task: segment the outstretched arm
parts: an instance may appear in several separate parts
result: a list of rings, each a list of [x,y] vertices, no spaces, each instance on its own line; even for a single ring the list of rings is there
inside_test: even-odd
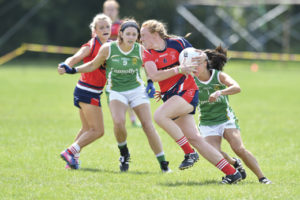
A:
[[[90,48],[88,46],[84,46],[82,47],[72,56],[67,58],[64,63],[65,64],[71,67],[78,63],[90,54]],[[62,63],[61,62],[58,66],[58,73],[60,74],[64,74],[66,72],[64,67],[61,66]]]
[[[75,68],[76,70],[76,72],[84,73],[87,72],[91,72],[98,68],[102,65],[104,64],[109,52],[109,47],[110,49],[109,43],[105,43],[100,49],[96,57],[91,61],[81,65]]]
[[[219,96],[224,95],[232,95],[241,92],[241,89],[238,83],[232,78],[227,74],[223,72],[220,72],[219,75],[219,79],[221,83],[227,86],[227,88],[222,90],[219,90],[211,94],[209,98],[209,102],[213,102],[216,101]]]

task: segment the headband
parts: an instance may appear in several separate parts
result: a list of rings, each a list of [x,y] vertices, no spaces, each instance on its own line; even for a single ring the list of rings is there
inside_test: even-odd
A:
[[[133,27],[137,29],[137,30],[139,34],[140,30],[138,26],[135,22],[129,21],[130,22],[126,22],[123,24],[122,25],[120,29],[120,31],[122,31],[123,32],[126,28],[131,27]]]

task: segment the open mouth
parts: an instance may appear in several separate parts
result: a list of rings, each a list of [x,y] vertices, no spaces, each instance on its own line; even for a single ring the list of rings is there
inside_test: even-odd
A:
[[[105,36],[110,35],[107,33],[102,34]]]

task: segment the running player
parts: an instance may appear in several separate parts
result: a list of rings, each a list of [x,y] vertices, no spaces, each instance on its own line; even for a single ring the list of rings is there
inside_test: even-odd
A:
[[[106,70],[107,82],[106,91],[108,95],[109,105],[114,125],[114,131],[120,153],[120,170],[123,172],[128,171],[129,167],[130,154],[127,145],[127,131],[125,125],[125,117],[126,111],[130,106],[134,110],[142,124],[143,129],[148,139],[148,141],[159,162],[162,172],[170,172],[163,150],[160,138],[152,122],[150,103],[142,80],[140,74],[140,69],[142,65],[142,56],[143,48],[138,42],[140,35],[140,29],[137,23],[133,20],[124,20],[119,31],[118,40],[110,43],[105,44],[101,47],[97,56],[92,61],[75,68],[65,67],[66,73],[87,72],[97,69],[101,65],[106,64]]]
[[[257,177],[260,183],[269,184],[272,182],[264,176],[260,168],[258,163],[252,153],[247,150],[243,144],[240,133],[240,129],[238,124],[238,120],[235,115],[229,104],[228,95],[233,95],[239,93],[241,90],[239,84],[226,73],[222,72],[223,68],[227,61],[227,51],[220,46],[213,50],[205,50],[204,52],[207,59],[198,69],[196,73],[195,80],[199,90],[199,102],[198,107],[200,111],[200,115],[199,117],[200,121],[199,128],[201,133],[205,140],[213,146],[220,152],[221,152],[228,161],[230,163],[241,172],[243,179],[247,177],[239,159],[231,158],[225,153],[221,151],[221,142],[223,137],[228,141],[232,149],[244,162],[253,172]]]
[[[82,73],[80,79],[75,87],[74,96],[74,105],[79,108],[79,113],[82,125],[80,130],[75,139],[75,141],[71,146],[61,153],[61,157],[67,162],[66,168],[79,169],[79,154],[82,148],[104,135],[104,129],[103,116],[101,106],[100,95],[102,94],[102,90],[106,82],[105,69],[102,65],[100,68],[88,73]],[[111,21],[109,17],[103,14],[97,14],[94,18],[90,26],[92,32],[95,36],[90,41],[83,45],[77,53],[66,59],[64,63],[59,64],[58,71],[61,75],[63,68],[61,67],[65,64],[69,66],[73,66],[82,60],[86,63],[92,60],[97,55],[101,45],[107,42],[110,36],[111,26]]]
[[[193,115],[198,102],[198,88],[192,76],[187,74],[194,71],[193,66],[189,67],[185,66],[179,66],[178,58],[180,53],[183,49],[192,46],[189,42],[183,38],[177,37],[171,37],[167,35],[166,30],[163,24],[156,20],[148,20],[143,23],[141,30],[141,41],[148,50],[144,54],[143,60],[146,71],[149,77],[154,81],[158,82],[161,90],[162,98],[164,102],[155,112],[154,117],[155,122],[169,134],[175,141],[184,143],[188,140],[198,151],[198,152],[210,162],[226,174],[225,178],[223,178],[222,183],[227,184],[235,183],[241,179],[241,174],[235,169],[223,158],[222,154],[215,149],[201,137],[197,129]],[[203,61],[203,57],[198,58],[198,64]]]
[[[106,0],[103,4],[103,13],[110,17],[112,21],[111,31],[111,35],[110,39],[112,40],[116,40],[118,36],[118,33],[120,29],[120,26],[122,22],[119,18],[119,3],[115,0]],[[132,126],[137,128],[141,128],[141,124],[139,123],[133,110],[129,107],[128,110],[128,112]]]

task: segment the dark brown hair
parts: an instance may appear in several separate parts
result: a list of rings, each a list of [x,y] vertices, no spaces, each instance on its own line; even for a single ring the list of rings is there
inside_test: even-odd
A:
[[[137,29],[138,35],[137,42],[141,41],[140,40],[140,27],[138,23],[137,23],[135,19],[131,18],[127,18],[125,19],[124,19],[120,27],[119,33],[118,35],[118,39],[121,43],[123,42],[123,38],[121,36],[120,32],[123,32],[126,28],[131,27],[133,27]]]
[[[228,59],[227,58],[227,49],[226,49],[221,46],[219,46],[214,49],[208,49],[204,50],[204,53],[206,53],[208,60],[207,68],[210,69],[215,69],[221,71],[222,71]]]

